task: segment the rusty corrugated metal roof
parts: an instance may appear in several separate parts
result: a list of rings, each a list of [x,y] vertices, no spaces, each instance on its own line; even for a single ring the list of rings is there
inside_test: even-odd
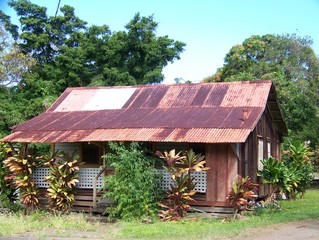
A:
[[[175,128],[171,129],[167,128],[122,128],[120,129],[107,129],[85,130],[49,131],[17,131],[8,136],[3,139],[6,142],[76,142],[111,141],[135,141],[158,142],[184,142],[207,143],[223,143],[244,142],[250,133],[250,129],[218,129],[196,128],[189,129],[181,128]]]
[[[156,85],[118,87],[68,88],[53,105],[44,113],[14,128],[14,133],[3,139],[1,141],[30,142],[70,142],[93,141],[152,141],[203,142],[244,142],[257,123],[266,107],[269,94],[272,88],[272,81],[258,81],[254,82],[243,82],[196,84]]]

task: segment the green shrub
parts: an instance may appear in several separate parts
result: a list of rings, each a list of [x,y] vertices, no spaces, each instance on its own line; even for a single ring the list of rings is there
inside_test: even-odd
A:
[[[110,167],[114,168],[114,173],[105,177],[104,183],[107,191],[103,196],[113,200],[114,204],[112,208],[108,208],[107,211],[110,215],[110,217],[117,217],[125,220],[138,219],[147,216],[153,216],[157,211],[157,203],[161,196],[159,184],[159,177],[156,173],[154,165],[155,163],[155,158],[147,157],[140,144],[134,142],[126,147],[122,144],[116,143],[109,143],[110,149],[115,153],[108,153],[105,157]]]
[[[240,214],[244,211],[248,209],[249,200],[250,201],[251,201],[259,195],[256,195],[254,191],[257,189],[258,184],[256,184],[252,183],[250,178],[248,176],[244,178],[240,176],[238,176],[236,182],[233,182],[232,189],[228,194],[227,200],[231,205],[235,207],[235,218],[238,212]]]
[[[66,152],[60,153],[62,154],[54,153],[53,155],[46,159],[47,161],[45,165],[49,167],[49,173],[50,175],[46,177],[46,181],[50,184],[47,190],[47,196],[49,200],[50,209],[56,211],[62,211],[66,212],[70,210],[74,201],[75,184],[79,182],[78,179],[78,174],[74,171],[79,170],[79,166],[78,161],[79,156],[76,152],[72,153]]]
[[[6,177],[9,173],[8,169],[5,166],[3,162],[10,152],[10,148],[7,145],[7,144],[0,142],[0,207],[6,205],[7,205],[11,202],[13,202],[16,198],[15,192],[15,188],[10,187],[10,182],[6,181]]]
[[[175,154],[175,148],[169,152],[165,151],[164,153],[156,152],[156,156],[157,155],[166,162],[166,165],[162,167],[167,170],[170,174],[173,184],[171,184],[166,194],[166,197],[160,205],[163,208],[158,215],[160,219],[166,221],[175,220],[179,220],[187,214],[187,212],[190,208],[189,201],[193,201],[195,200],[191,197],[196,193],[195,188],[194,177],[190,175],[196,171],[204,171],[209,168],[204,167],[205,163],[204,159],[205,157],[200,154],[196,154],[192,149],[184,152],[182,157],[179,155],[180,153]]]
[[[42,162],[30,155],[26,155],[23,151],[18,152],[20,153],[13,155],[15,156],[9,157],[3,161],[5,165],[9,170],[9,174],[6,176],[6,180],[11,181],[14,187],[20,189],[20,202],[24,205],[25,209],[25,213],[29,213],[29,212],[37,207],[39,203],[39,193],[38,189],[35,184],[32,174],[35,167],[40,166]]]
[[[308,148],[304,143],[298,142],[293,143],[289,141],[288,149],[284,153],[283,159],[285,164],[290,172],[293,172],[293,177],[295,178],[295,182],[292,185],[291,191],[287,191],[287,197],[292,199],[296,199],[295,198],[297,194],[301,193],[302,198],[307,188],[309,188],[312,182],[313,178],[313,174],[314,170],[313,165],[309,157],[310,157],[311,153]]]
[[[313,172],[314,170],[311,162],[308,156],[310,155],[307,147],[302,143],[293,143],[289,142],[289,145],[286,151],[284,151],[283,160],[281,161],[277,160],[272,157],[262,160],[263,166],[263,171],[258,171],[257,175],[262,177],[265,183],[269,183],[273,185],[274,191],[278,193],[283,192],[290,199],[295,199],[297,194],[301,193],[301,197],[305,193],[306,189],[311,185],[313,177]]]

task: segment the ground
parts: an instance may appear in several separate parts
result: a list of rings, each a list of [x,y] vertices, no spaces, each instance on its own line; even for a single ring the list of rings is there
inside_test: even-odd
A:
[[[319,219],[315,220],[305,220],[301,221],[284,223],[276,224],[265,227],[259,228],[255,228],[251,230],[240,236],[233,238],[229,238],[227,239],[236,240],[242,239],[249,240],[275,240],[279,239],[284,240],[298,240],[315,239],[319,239]]]
[[[227,238],[223,239],[236,240],[242,239],[249,240],[273,240],[277,239],[286,240],[294,240],[319,239],[319,219],[315,220],[306,220],[295,222],[284,223],[271,225],[267,227],[258,228],[252,229],[239,236],[232,238]],[[24,236],[8,237],[0,237],[0,240],[32,240],[36,239],[57,240],[69,240],[88,239],[92,240],[113,239],[106,236],[99,236],[99,232],[82,232],[69,230],[67,231],[64,230],[59,232],[52,230],[44,230],[40,232],[27,232]]]

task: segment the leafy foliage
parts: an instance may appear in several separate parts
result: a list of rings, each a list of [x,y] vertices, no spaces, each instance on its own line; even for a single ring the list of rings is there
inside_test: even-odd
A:
[[[39,205],[39,193],[37,188],[35,185],[32,175],[34,168],[42,164],[42,162],[35,158],[30,155],[26,155],[24,151],[20,151],[20,153],[8,158],[3,161],[6,167],[9,169],[10,173],[6,176],[6,180],[11,181],[14,187],[18,188],[20,191],[20,201],[24,204],[26,213]]]
[[[293,143],[289,141],[288,150],[284,151],[284,155],[283,157],[285,162],[288,167],[295,175],[295,181],[293,182],[291,191],[287,194],[289,198],[294,199],[298,193],[301,193],[302,198],[307,188],[309,188],[312,182],[313,178],[313,174],[314,170],[313,165],[309,157],[310,157],[311,153],[308,148],[304,143],[298,142]]]
[[[0,142],[0,206],[5,204],[8,203],[12,202],[16,199],[15,188],[10,188],[11,183],[6,180],[6,177],[8,174],[9,173],[7,168],[5,168],[5,166],[3,162],[5,158],[7,158],[11,153],[11,149],[4,143]]]
[[[113,200],[114,204],[113,208],[107,210],[110,214],[111,217],[117,217],[125,220],[138,219],[147,216],[153,216],[157,209],[157,203],[161,197],[161,194],[159,184],[159,176],[156,175],[154,164],[154,159],[146,156],[146,154],[139,143],[133,142],[127,147],[123,144],[113,143],[109,143],[110,149],[115,153],[109,153],[105,156],[108,163],[114,169],[114,173],[105,177],[105,187],[107,191],[104,196]]]
[[[305,141],[309,140],[312,147],[319,143],[319,132],[317,128],[318,116],[318,105],[319,99],[318,92],[319,86],[318,82],[319,72],[319,60],[311,46],[312,42],[309,37],[302,38],[295,35],[274,35],[268,34],[263,36],[255,35],[248,38],[241,44],[232,47],[225,57],[224,62],[224,66],[218,70],[214,76],[205,80],[208,81],[234,81],[249,80],[272,79],[276,87],[279,101],[282,108],[284,117],[289,128],[291,137],[298,140]]]
[[[269,183],[273,185],[274,191],[278,193],[282,192],[286,194],[287,198],[291,199],[295,199],[296,195],[300,193],[303,195],[306,190],[310,185],[312,181],[313,177],[312,175],[313,171],[312,163],[308,157],[310,153],[308,149],[304,144],[299,142],[293,143],[289,142],[288,150],[284,151],[283,161],[277,160],[271,157],[262,161],[263,165],[263,170],[258,172],[258,175],[262,177],[265,183]]]
[[[232,189],[229,193],[227,199],[227,200],[230,204],[236,208],[236,215],[237,213],[241,213],[246,210],[249,203],[249,201],[251,201],[259,195],[256,195],[254,191],[258,189],[257,188],[258,184],[251,183],[251,179],[248,176],[244,178],[240,176],[238,176],[236,182],[233,182]]]
[[[158,215],[160,219],[166,221],[175,220],[179,220],[187,214],[187,212],[190,208],[189,201],[196,201],[191,197],[196,193],[195,188],[194,179],[191,174],[192,172],[197,171],[204,171],[209,168],[204,167],[205,163],[204,159],[205,157],[200,154],[196,154],[192,149],[183,153],[183,156],[180,156],[181,152],[176,154],[174,149],[169,152],[165,151],[164,153],[156,152],[156,156],[157,155],[166,162],[166,166],[163,166],[170,174],[173,181],[167,193],[166,199],[162,203],[158,204],[163,208]]]
[[[49,183],[49,187],[47,189],[47,196],[49,199],[50,209],[57,211],[62,211],[66,212],[70,210],[74,201],[75,186],[78,182],[78,175],[75,170],[79,170],[78,160],[79,156],[76,152],[72,153],[66,152],[59,153],[55,152],[50,156],[45,158],[46,162],[47,161],[45,165],[49,167],[49,176],[45,180]]]
[[[25,73],[35,64],[35,60],[30,56],[26,54],[22,53],[18,46],[14,43],[10,37],[8,32],[6,32],[0,20],[0,86],[8,86],[19,83]]]
[[[10,17],[5,14],[0,10],[0,21],[7,32],[11,34],[16,43],[11,44],[8,37],[3,40],[4,44],[10,44],[14,46],[14,50],[4,56],[10,57],[10,61],[1,61],[3,50],[0,46],[0,75],[11,76],[6,80],[0,79],[0,83],[14,82],[14,85],[5,86],[2,94],[1,99],[11,99],[6,101],[4,107],[0,106],[0,115],[10,116],[4,121],[0,120],[0,134],[7,134],[9,126],[14,125],[37,115],[46,110],[67,87],[90,86],[129,85],[159,83],[163,81],[162,69],[169,63],[179,59],[185,45],[184,43],[171,39],[166,36],[157,36],[156,32],[158,25],[154,20],[153,16],[142,17],[138,12],[122,31],[111,31],[107,25],[98,26],[94,25],[90,26],[84,21],[75,15],[75,11],[73,7],[66,5],[59,9],[61,14],[56,16],[48,16],[46,8],[35,4],[28,0],[14,0],[7,2],[16,12],[21,25],[20,29],[10,21]],[[11,117],[16,121],[10,121]]]

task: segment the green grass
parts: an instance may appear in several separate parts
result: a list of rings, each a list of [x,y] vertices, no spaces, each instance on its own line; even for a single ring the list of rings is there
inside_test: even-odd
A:
[[[258,216],[251,215],[239,220],[227,221],[223,221],[215,219],[204,219],[196,220],[192,219],[179,222],[160,222],[158,221],[153,224],[145,225],[138,223],[129,223],[123,224],[116,237],[126,238],[147,239],[154,239],[158,238],[163,239],[200,239],[215,238],[229,236],[234,236],[242,233],[251,228],[267,226],[271,224],[308,219],[319,218],[319,190],[309,190],[306,194],[304,199],[299,199],[295,201],[281,201],[280,204],[283,210],[265,212]]]
[[[109,229],[101,226],[104,225],[98,222],[91,222],[87,221],[87,216],[83,214],[74,213],[61,215],[55,215],[40,211],[27,216],[26,216],[21,213],[0,214],[0,236],[24,235],[30,232],[37,232],[41,235],[45,235],[48,229],[53,230],[54,228],[54,232],[49,232],[49,234],[53,234],[56,236],[61,236],[59,235],[67,236],[67,231],[71,230],[75,230],[81,232],[94,232],[98,230],[106,233]]]
[[[190,214],[187,219],[177,222],[162,222],[158,220],[151,224],[147,224],[138,222],[120,222],[116,224],[109,224],[97,222],[91,222],[87,220],[87,215],[81,214],[54,215],[43,212],[38,212],[28,216],[24,216],[21,214],[0,214],[0,236],[26,235],[30,232],[39,239],[45,239],[50,236],[61,237],[73,237],[77,233],[79,237],[90,239],[94,234],[100,238],[134,239],[207,239],[239,235],[251,228],[267,226],[271,224],[308,219],[319,218],[319,190],[308,190],[304,199],[299,199],[295,201],[281,201],[282,210],[265,212],[258,216],[250,215],[238,220],[223,221],[219,219],[215,219],[204,217],[199,214]]]

